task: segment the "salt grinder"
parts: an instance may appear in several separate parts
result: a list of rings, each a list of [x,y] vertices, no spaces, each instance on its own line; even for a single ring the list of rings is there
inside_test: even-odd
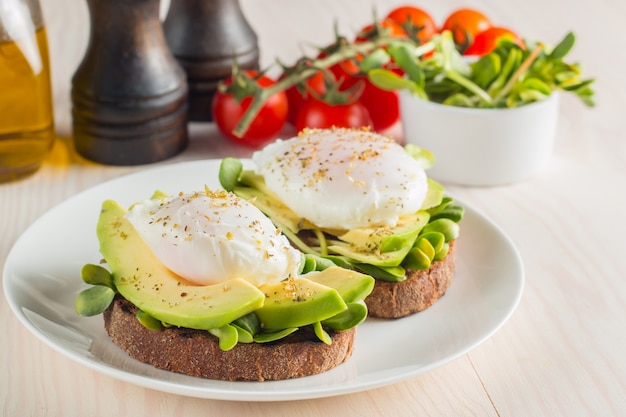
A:
[[[259,52],[256,35],[243,14],[238,0],[173,0],[163,24],[166,39],[172,52],[187,73],[189,89],[189,121],[211,121],[211,102],[219,82],[230,75],[234,58],[241,69],[259,69]]]
[[[87,0],[91,18],[90,38],[86,53],[72,79],[72,110],[75,147],[79,154],[96,162],[112,165],[135,165],[156,162],[172,156],[183,150],[188,142],[187,120],[188,102],[188,89],[185,72],[169,50],[159,17],[159,0]]]

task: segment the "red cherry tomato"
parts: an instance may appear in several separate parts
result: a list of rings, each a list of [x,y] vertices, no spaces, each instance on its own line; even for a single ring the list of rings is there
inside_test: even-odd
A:
[[[281,91],[269,97],[241,139],[235,136],[232,132],[252,102],[252,97],[246,97],[238,103],[231,93],[223,93],[218,90],[213,99],[212,105],[213,119],[221,133],[234,142],[244,145],[256,147],[261,145],[275,137],[285,124],[288,111],[288,102],[285,92]],[[263,74],[256,82],[259,86],[267,88],[276,82]],[[232,84],[232,76],[223,82],[227,85]],[[255,71],[245,71],[252,76],[257,76]]]
[[[491,21],[482,13],[473,9],[466,8],[457,10],[450,14],[445,21],[441,30],[450,30],[454,37],[455,42],[460,45],[463,50],[472,44],[474,38],[477,34],[486,30],[492,26]]]
[[[421,43],[428,42],[437,32],[437,28],[435,22],[429,13],[417,7],[411,6],[402,6],[394,9],[387,15],[387,19],[393,20],[401,26],[407,24],[408,21],[418,29],[417,36]]]
[[[475,36],[474,42],[464,51],[464,55],[474,55],[481,56],[490,53],[497,45],[497,41],[502,38],[506,38],[512,41],[522,47],[524,46],[522,39],[515,33],[507,28],[501,27],[492,27],[479,33]]]
[[[285,90],[288,101],[288,110],[287,121],[295,126],[298,114],[301,108],[308,99],[311,98],[310,90],[321,97],[326,91],[326,88],[324,80],[324,76],[322,72],[317,72],[316,74],[309,78],[305,82],[307,90],[302,93],[295,85]]]
[[[298,132],[306,128],[330,128],[335,127],[356,128],[373,125],[372,121],[368,112],[364,105],[357,101],[347,104],[331,105],[319,100],[312,99],[306,102],[300,111],[297,119],[296,128]]]
[[[360,55],[359,57],[352,59],[345,60],[331,66],[329,69],[333,74],[337,81],[342,81],[342,87],[347,88],[355,84],[358,80],[358,76],[360,73],[360,69],[356,61],[361,59]]]
[[[381,131],[390,127],[398,121],[400,116],[399,111],[399,100],[397,91],[390,91],[381,89],[374,85],[365,78],[362,78],[365,86],[361,95],[358,100],[367,108],[373,123],[373,127],[375,131]]]

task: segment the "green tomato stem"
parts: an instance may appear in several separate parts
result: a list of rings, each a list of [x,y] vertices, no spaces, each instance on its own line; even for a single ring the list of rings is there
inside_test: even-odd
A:
[[[348,44],[341,46],[337,52],[320,59],[315,59],[311,61],[311,66],[287,76],[276,83],[266,88],[258,89],[250,105],[233,131],[234,136],[242,137],[246,132],[252,122],[260,111],[266,101],[274,94],[306,80],[314,75],[321,69],[326,69],[347,59],[353,58],[357,56],[387,45],[392,42],[406,42],[413,45],[413,42],[407,39],[388,37],[382,37],[373,41],[369,41],[356,44]]]

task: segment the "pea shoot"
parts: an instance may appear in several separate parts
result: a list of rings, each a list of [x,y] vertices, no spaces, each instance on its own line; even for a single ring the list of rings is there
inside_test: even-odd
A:
[[[399,75],[382,67],[373,66],[368,72],[369,79],[380,88],[391,90],[407,89],[420,98],[452,106],[483,108],[509,108],[522,106],[546,98],[555,91],[573,92],[586,106],[595,106],[593,85],[594,79],[583,79],[580,65],[563,61],[575,44],[575,35],[570,32],[552,49],[541,43],[527,42],[524,48],[504,37],[492,52],[474,60],[461,56],[455,46],[451,31],[445,31],[431,41],[435,52],[430,55],[421,55],[420,48],[407,43],[391,44],[385,51],[405,75]]]

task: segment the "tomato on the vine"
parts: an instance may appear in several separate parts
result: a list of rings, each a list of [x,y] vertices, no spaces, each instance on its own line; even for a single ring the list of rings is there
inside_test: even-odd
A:
[[[474,9],[464,8],[455,11],[448,16],[443,25],[441,30],[448,30],[452,32],[455,42],[460,45],[462,50],[466,49],[473,41],[477,34],[486,30],[492,26],[490,19],[488,18],[482,13]]]
[[[374,125],[365,106],[358,101],[344,104],[329,104],[321,100],[311,99],[304,104],[299,113],[296,124],[296,128],[298,132],[306,128],[330,128],[334,127],[355,128]]]
[[[437,28],[434,20],[430,14],[422,9],[412,6],[401,6],[394,9],[387,15],[387,19],[393,20],[404,28],[408,25],[412,26],[417,31],[416,34],[418,40],[422,43],[428,42],[437,32]]]
[[[321,97],[326,91],[324,75],[321,71],[316,73],[305,81],[305,91],[300,91],[296,85],[290,87],[285,90],[288,102],[288,110],[287,121],[295,126],[298,114],[305,102],[311,98],[311,92]],[[287,74],[283,74],[282,78]]]
[[[514,32],[507,28],[501,27],[492,27],[475,35],[474,42],[464,51],[464,55],[474,55],[481,56],[490,53],[497,45],[499,39],[504,38],[508,39],[515,43],[521,47],[524,47],[522,39]]]
[[[233,131],[246,111],[250,107],[252,100],[251,96],[246,97],[239,101],[230,93],[223,92],[218,89],[214,96],[212,103],[212,109],[213,119],[221,133],[234,142],[248,146],[260,146],[276,136],[285,124],[288,111],[288,105],[287,96],[283,90],[270,96],[252,122],[247,130],[241,138],[234,135]],[[256,79],[257,85],[266,88],[276,83],[264,74]],[[258,74],[254,71],[245,71],[246,75],[257,78]],[[232,84],[232,76],[223,81],[226,86]]]
[[[367,109],[372,122],[372,127],[378,131],[386,129],[395,123],[399,118],[399,104],[398,93],[394,91],[387,91],[374,86],[360,70],[356,62],[360,57],[353,59],[348,59],[334,65],[329,68],[337,81],[341,83],[340,90],[344,91],[355,87],[356,84],[363,83],[363,89],[358,99]],[[389,67],[391,71],[402,73],[397,68]],[[320,59],[326,56],[324,51],[319,56]]]

